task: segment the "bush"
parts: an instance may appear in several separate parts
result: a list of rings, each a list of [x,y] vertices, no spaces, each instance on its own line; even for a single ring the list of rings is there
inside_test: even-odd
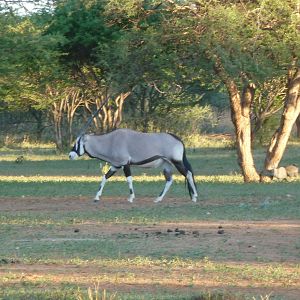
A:
[[[143,131],[156,132],[170,132],[182,137],[182,136],[186,136],[195,135],[205,132],[209,132],[216,124],[216,117],[213,111],[210,106],[196,106],[192,107],[179,107],[173,108],[167,112],[158,112],[154,114],[147,116],[147,125],[145,129],[145,118],[136,117],[134,118],[125,116],[122,127],[125,127]]]
[[[266,122],[265,122],[260,130],[256,133],[255,138],[255,142],[261,145],[264,145],[269,144],[270,141],[274,133],[278,127],[280,123],[280,116],[279,114],[271,116]]]

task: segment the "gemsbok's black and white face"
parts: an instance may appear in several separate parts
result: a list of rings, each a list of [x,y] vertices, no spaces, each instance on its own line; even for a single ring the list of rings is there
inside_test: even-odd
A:
[[[75,143],[70,153],[69,154],[69,159],[74,160],[81,156],[85,153],[83,142],[83,140],[82,136],[77,138]]]

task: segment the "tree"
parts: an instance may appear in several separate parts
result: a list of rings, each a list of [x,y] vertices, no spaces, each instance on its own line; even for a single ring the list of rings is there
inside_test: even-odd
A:
[[[298,67],[294,70],[289,70],[288,80],[288,84],[285,102],[284,110],[281,117],[280,125],[274,134],[271,140],[267,153],[265,161],[265,170],[268,171],[277,168],[280,161],[282,157],[292,130],[292,128],[300,114],[300,68]]]
[[[130,55],[138,53],[141,59],[135,59],[134,64],[137,68],[137,74],[142,73],[141,78],[147,79],[147,83],[155,83],[162,92],[166,91],[160,87],[162,78],[169,79],[164,75],[158,73],[163,69],[176,84],[184,78],[185,85],[189,79],[210,82],[214,82],[216,86],[223,82],[229,96],[233,124],[235,128],[238,159],[245,182],[260,181],[260,176],[254,164],[251,139],[254,132],[251,127],[252,111],[255,101],[256,85],[260,88],[281,79],[294,58],[298,56],[299,49],[297,8],[296,1],[288,1],[287,6],[282,6],[281,1],[262,0],[257,2],[247,1],[243,3],[228,1],[196,1],[192,4],[187,1],[170,1],[158,4],[154,1],[147,2],[148,8],[144,3],[142,14],[130,14],[135,16],[131,33],[137,32],[136,38],[129,38],[130,42],[135,41],[134,46],[130,48]],[[275,93],[268,92],[270,98],[262,99],[264,103],[256,115],[258,128],[268,115],[280,109],[278,102],[278,93],[282,93],[282,89]],[[154,22],[149,22],[149,16],[158,16]],[[218,79],[205,75],[204,73],[210,74],[215,73]],[[158,72],[154,67],[155,62],[159,62]],[[149,2],[155,9],[150,11]],[[144,62],[140,68],[139,61]],[[133,0],[129,3],[138,3]]]
[[[176,46],[181,38],[174,36],[173,27],[171,23],[175,20],[172,16],[172,11],[168,10],[166,4],[159,1],[142,1],[130,0],[125,2],[111,1],[110,0],[106,8],[110,23],[117,24],[121,28],[122,34],[122,38],[117,42],[116,47],[120,50],[114,54],[118,56],[118,64],[113,64],[111,70],[114,75],[114,80],[120,86],[127,86],[127,89],[133,91],[128,99],[126,111],[132,123],[142,131],[159,130],[160,117],[167,114],[171,115],[173,111],[175,115],[178,108],[192,107],[199,104],[201,96],[191,92],[191,88],[199,75],[194,71],[194,78],[185,70],[191,67],[192,61],[188,67],[185,64],[177,54]]]
[[[169,9],[174,12],[172,25],[177,34],[181,32],[181,44],[189,46],[182,51],[176,51],[183,57],[188,57],[189,62],[198,58],[198,65],[209,73],[214,72],[225,87],[229,95],[232,118],[235,128],[238,159],[245,181],[258,181],[260,177],[255,167],[251,147],[251,109],[254,105],[255,87],[260,86],[274,78],[281,78],[299,55],[299,14],[296,1],[288,1],[284,7],[280,1],[261,0],[257,2],[247,1],[242,3],[229,1],[209,1],[195,1],[192,5],[187,2],[168,1]],[[271,156],[276,155],[272,151]],[[283,134],[279,130],[279,135]]]
[[[64,69],[59,65],[58,61],[61,54],[56,49],[56,44],[60,41],[60,37],[55,35],[49,36],[42,35],[43,25],[38,22],[39,20],[34,17],[24,16],[23,17],[15,15],[11,12],[6,12],[0,15],[0,20],[5,21],[5,26],[2,27],[2,41],[0,51],[5,52],[5,60],[1,62],[0,68],[3,68],[1,79],[0,95],[5,102],[8,110],[27,112],[31,114],[37,121],[37,131],[39,139],[43,128],[42,117],[44,113],[51,105],[51,101],[47,94],[47,87],[50,85],[55,85],[57,81],[64,77]]]
[[[158,113],[171,112],[174,108],[199,104],[199,96],[191,90],[198,84],[197,90],[214,89],[229,95],[232,118],[235,128],[238,159],[245,181],[258,181],[259,175],[252,158],[251,123],[255,114],[256,127],[259,128],[269,114],[279,109],[281,104],[279,95],[283,92],[282,83],[277,91],[270,91],[275,82],[282,82],[288,70],[293,70],[287,78],[285,109],[292,106],[297,114],[297,100],[290,101],[297,82],[297,69],[299,65],[299,11],[296,0],[288,0],[283,7],[281,0],[237,1],[202,0],[188,1],[127,0],[122,2],[114,0],[67,0],[55,2],[53,11],[29,16],[19,16],[13,20],[15,26],[5,26],[11,22],[8,15],[1,14],[4,34],[2,41],[6,52],[13,49],[1,66],[4,75],[0,80],[4,83],[0,89],[8,105],[15,104],[16,94],[20,100],[18,106],[25,104],[36,109],[59,107],[65,124],[72,124],[76,110],[84,115],[86,111],[93,112],[106,97],[110,100],[94,123],[102,130],[108,130],[118,125],[121,119],[125,99],[131,100],[128,107],[145,118],[144,131],[149,125],[149,118]],[[276,165],[281,156],[276,154],[280,146],[272,146],[268,160],[272,161],[272,156],[277,157]],[[278,130],[275,140],[284,145],[282,134],[284,130]],[[69,95],[70,90],[78,92],[79,98]],[[69,126],[69,137],[73,133]],[[14,87],[10,82],[18,82]],[[287,119],[281,123],[287,124]]]
[[[56,6],[48,28],[45,33],[46,35],[59,34],[65,39],[60,43],[59,48],[64,55],[62,62],[69,68],[70,76],[76,86],[81,89],[84,105],[87,111],[92,114],[103,102],[106,98],[110,99],[94,121],[96,128],[101,131],[108,131],[118,126],[122,118],[123,103],[131,91],[118,88],[113,84],[113,66],[118,63],[117,50],[113,46],[120,37],[120,31],[118,27],[113,24],[108,24],[105,9],[105,1],[77,0],[60,1]]]
[[[277,78],[273,78],[269,80],[262,83],[257,89],[254,97],[254,101],[251,113],[252,129],[251,133],[252,137],[252,142],[254,141],[257,134],[264,126],[269,119],[276,114],[283,108],[284,104],[284,98],[286,91],[286,80],[285,76]]]
[[[58,150],[62,150],[73,142],[73,133],[72,129],[75,113],[79,107],[84,105],[84,98],[80,89],[75,87],[59,87],[54,88],[49,86],[47,89],[47,94],[51,100],[51,113],[53,120],[55,134],[55,138],[56,146]],[[64,129],[67,127],[67,130]]]

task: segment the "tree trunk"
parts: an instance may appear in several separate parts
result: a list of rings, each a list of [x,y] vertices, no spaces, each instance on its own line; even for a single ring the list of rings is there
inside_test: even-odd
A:
[[[61,151],[63,148],[62,138],[61,123],[61,117],[59,115],[55,114],[53,116],[54,123],[55,135],[55,140],[56,148]]]
[[[64,150],[63,149],[63,143],[62,128],[63,110],[64,104],[64,100],[61,100],[61,101],[57,103],[55,101],[52,106],[52,111],[54,124],[55,134],[55,138],[56,148],[60,151]]]
[[[140,114],[142,125],[142,130],[143,132],[147,132],[149,127],[148,124],[149,120],[148,119],[147,105],[146,92],[146,88],[143,88],[143,92],[141,97],[140,98]]]
[[[293,75],[289,75],[289,79],[288,88],[286,96],[284,110],[281,119],[280,125],[274,134],[271,140],[267,153],[265,160],[265,166],[264,164],[265,171],[269,171],[277,168],[279,164],[285,150],[290,135],[294,124],[299,116],[300,110],[300,69],[299,67]]]
[[[66,103],[67,123],[68,129],[68,146],[70,146],[73,142],[73,122],[75,114],[78,108],[83,105],[84,101],[80,90],[75,88],[67,90],[66,93],[65,99]]]
[[[266,118],[262,115],[260,115],[259,118],[256,119],[254,123],[253,125],[252,123],[251,129],[252,127],[251,132],[251,142],[253,143],[255,140],[257,133],[262,129],[265,122],[266,122]]]
[[[34,118],[35,118],[36,122],[36,137],[37,141],[41,141],[42,137],[43,129],[44,131],[43,120],[43,111],[34,109],[35,108],[30,108],[29,111]]]
[[[130,92],[126,92],[128,93],[121,93],[115,100],[116,104],[116,108],[113,119],[113,127],[114,129],[119,127],[120,123],[122,122],[123,116],[123,107],[125,99],[130,95]]]
[[[102,132],[108,132],[118,127],[122,121],[123,107],[125,99],[129,96],[131,92],[125,92],[127,93],[122,93],[118,96],[116,98],[112,99],[103,106],[101,111],[98,114],[93,120],[97,131]],[[99,109],[102,104],[105,100],[104,96],[99,96],[99,98],[94,102],[91,101],[84,104],[87,111],[92,114],[92,109],[89,105],[96,105],[96,109]]]
[[[231,113],[231,118],[235,129],[236,137],[236,143],[238,159],[238,163],[241,169],[244,178],[244,182],[257,182],[260,180],[260,176],[255,168],[251,144],[251,118],[250,114],[252,102],[254,98],[255,88],[254,84],[249,84],[245,86],[241,95],[235,83],[226,73],[219,57],[218,56],[209,57],[214,60],[214,66],[216,73],[221,79],[225,85],[229,94]]]
[[[250,113],[251,105],[253,98],[255,90],[255,86],[252,84],[247,85],[244,89],[241,96],[239,92],[235,83],[231,80],[227,80],[226,84],[229,95],[230,96],[231,114],[232,121],[234,125],[236,134],[236,141],[238,160],[239,165],[242,171],[242,174],[244,178],[244,182],[257,182],[261,179],[255,167],[252,153],[251,142],[251,126]]]
[[[296,121],[296,134],[298,139],[300,139],[300,113]],[[300,101],[299,98],[298,101]],[[300,97],[299,95],[298,98]]]

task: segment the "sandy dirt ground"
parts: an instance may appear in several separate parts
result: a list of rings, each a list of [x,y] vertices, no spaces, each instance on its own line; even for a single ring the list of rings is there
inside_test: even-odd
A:
[[[38,240],[49,240],[53,242],[70,241],[78,239],[93,240],[99,237],[113,237],[122,234],[123,238],[134,235],[138,239],[151,239],[154,246],[169,245],[171,251],[173,246],[182,251],[193,249],[198,245],[210,249],[210,259],[217,263],[224,263],[224,268],[245,265],[245,269],[249,265],[261,268],[265,264],[266,268],[280,264],[291,273],[291,283],[288,287],[281,283],[281,279],[273,283],[255,278],[249,283],[247,276],[239,278],[226,278],[226,271],[215,275],[200,265],[188,268],[176,266],[167,269],[163,266],[155,265],[149,267],[145,266],[115,265],[117,266],[95,265],[86,263],[80,264],[56,264],[34,263],[27,264],[21,261],[0,263],[0,275],[3,276],[9,272],[15,274],[15,283],[12,279],[9,284],[20,284],[20,278],[34,281],[45,276],[54,283],[70,282],[85,286],[91,285],[91,279],[101,282],[99,287],[114,291],[132,291],[132,289],[151,293],[160,288],[173,293],[177,290],[183,291],[212,290],[247,293],[255,293],[261,295],[272,295],[279,296],[285,299],[300,299],[300,283],[292,275],[296,269],[299,275],[299,266],[300,248],[294,243],[299,242],[300,228],[300,220],[244,221],[210,221],[178,222],[164,222],[149,224],[100,223],[87,220],[88,221],[72,225],[72,235],[68,236],[70,228],[62,226],[54,238],[46,234]],[[20,198],[0,199],[0,212],[42,212],[46,214],[50,212],[61,211],[69,211],[86,212],[95,210],[95,205],[85,197],[69,198],[27,198]],[[105,198],[101,204],[102,210],[128,209],[129,202],[120,198]],[[141,206],[148,207],[154,205],[151,198],[144,198],[133,204],[132,208]],[[166,199],[164,204],[175,205],[181,199]]]

